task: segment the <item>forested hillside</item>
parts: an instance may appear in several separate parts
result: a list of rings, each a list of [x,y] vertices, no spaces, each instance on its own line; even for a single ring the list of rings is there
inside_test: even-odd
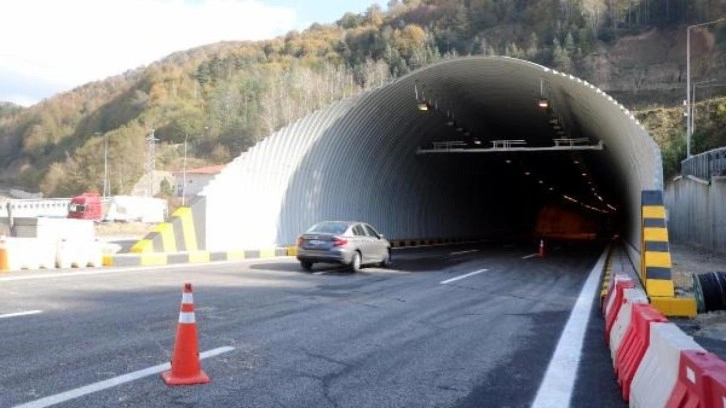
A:
[[[226,42],[178,52],[153,64],[60,94],[26,109],[0,103],[0,182],[41,191],[48,196],[65,196],[102,187],[104,137],[108,138],[111,188],[114,193],[127,193],[144,171],[145,139],[153,129],[158,142],[157,169],[181,169],[182,143],[187,137],[190,155],[207,164],[227,162],[275,130],[340,98],[377,86],[440,59],[464,55],[505,55],[534,61],[589,80],[634,109],[643,109],[642,118],[658,117],[661,106],[679,106],[685,90],[685,26],[726,15],[726,3],[720,0],[403,0],[391,0],[385,10],[375,5],[362,14],[347,13],[332,25],[314,24],[302,32],[291,32],[282,37],[256,42]],[[693,73],[699,79],[726,80],[726,24],[692,32]],[[725,142],[726,102],[720,101],[698,120],[709,120],[708,126],[697,126],[702,132],[700,149]],[[677,109],[671,127],[658,129],[656,139],[665,146],[683,137]]]

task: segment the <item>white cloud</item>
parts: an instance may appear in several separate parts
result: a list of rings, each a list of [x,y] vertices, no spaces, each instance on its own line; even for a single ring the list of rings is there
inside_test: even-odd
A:
[[[0,26],[0,91],[2,83],[12,77],[3,74],[9,73],[55,85],[55,89],[49,89],[47,95],[10,95],[0,93],[0,101],[9,100],[25,104],[30,100],[36,101],[53,93],[69,89],[90,81],[102,79],[153,62],[173,52],[220,41],[268,39],[299,26],[294,9],[268,6],[256,0],[16,0],[11,3],[3,1],[0,11],[4,21]]]

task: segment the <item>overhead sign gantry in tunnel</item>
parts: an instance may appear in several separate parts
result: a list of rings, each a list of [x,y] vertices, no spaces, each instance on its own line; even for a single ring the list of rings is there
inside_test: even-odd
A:
[[[587,223],[601,227],[609,222],[637,249],[640,245],[640,191],[663,188],[660,149],[632,114],[596,87],[577,78],[526,61],[501,57],[469,57],[443,61],[419,70],[392,83],[336,103],[278,131],[230,163],[202,192],[203,199],[194,205],[199,246],[212,251],[291,244],[306,227],[325,219],[353,219],[369,221],[391,239],[467,237],[496,238],[533,235],[547,208],[563,209]]]

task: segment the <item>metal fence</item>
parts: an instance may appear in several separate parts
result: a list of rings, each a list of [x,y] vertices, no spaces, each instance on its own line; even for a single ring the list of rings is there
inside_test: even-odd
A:
[[[706,180],[710,180],[714,176],[726,176],[726,147],[715,149],[691,157],[686,159],[681,162],[681,172],[683,176],[690,175]]]

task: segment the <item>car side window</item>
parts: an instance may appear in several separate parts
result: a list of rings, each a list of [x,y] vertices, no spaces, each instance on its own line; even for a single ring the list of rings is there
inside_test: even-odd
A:
[[[380,239],[380,237],[378,233],[369,225],[365,224],[364,227],[365,225],[366,230],[370,236],[375,238]]]
[[[354,226],[353,231],[355,236],[366,236],[366,233],[363,227],[359,224]]]

